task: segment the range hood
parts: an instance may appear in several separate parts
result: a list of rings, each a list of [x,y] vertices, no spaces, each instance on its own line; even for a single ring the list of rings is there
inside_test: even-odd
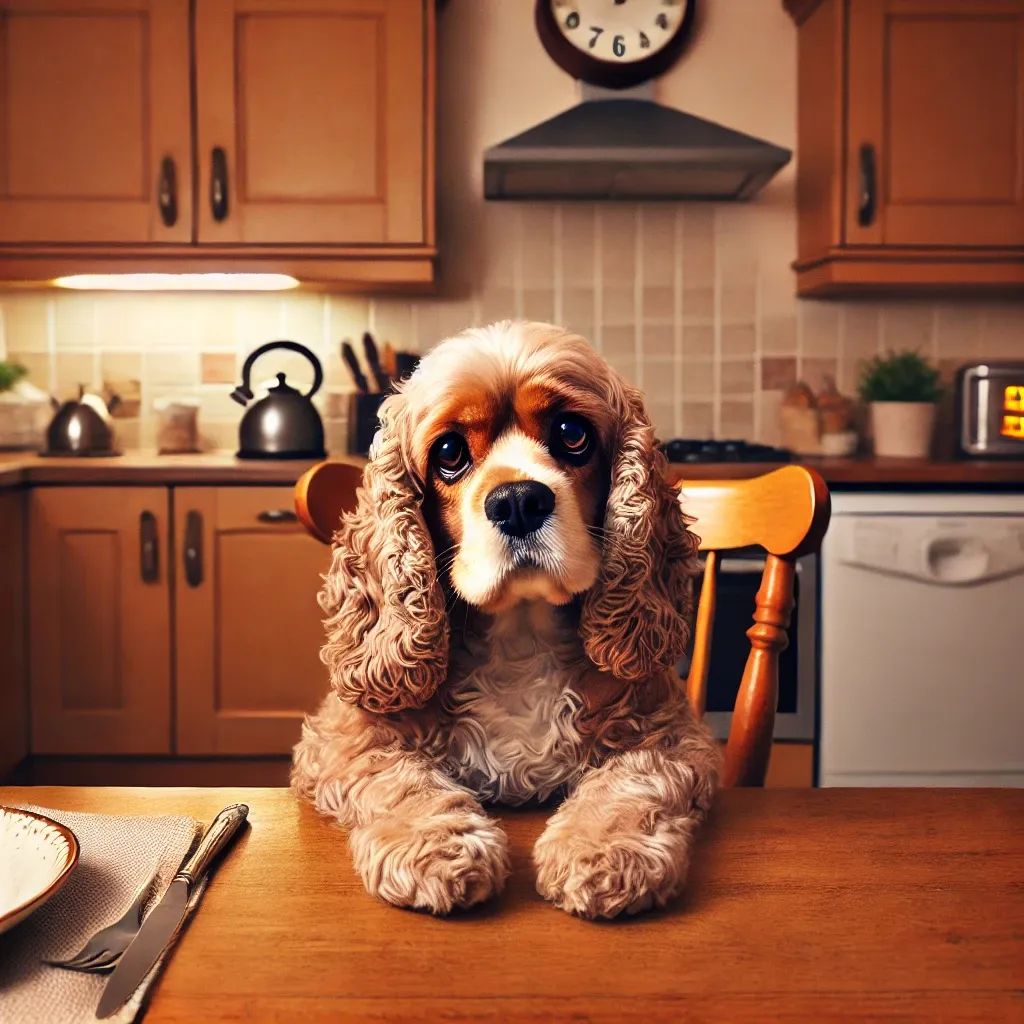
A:
[[[494,200],[743,200],[751,198],[791,159],[792,151],[644,98],[606,98],[608,93],[602,89],[596,98],[586,98],[576,106],[487,150],[484,157],[484,198]]]

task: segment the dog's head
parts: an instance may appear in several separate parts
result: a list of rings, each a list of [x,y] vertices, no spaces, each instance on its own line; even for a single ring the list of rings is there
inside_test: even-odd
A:
[[[340,698],[372,711],[393,711],[424,704],[446,677],[448,646],[446,590],[486,613],[497,613],[522,600],[543,600],[559,606],[580,600],[579,630],[587,654],[598,667],[625,681],[640,682],[677,662],[687,643],[697,540],[687,529],[674,490],[664,481],[664,464],[640,395],[579,337],[547,324],[507,322],[466,332],[435,347],[398,394],[385,400],[357,509],[343,518],[336,540],[333,564],[321,594],[330,639],[322,652]]]

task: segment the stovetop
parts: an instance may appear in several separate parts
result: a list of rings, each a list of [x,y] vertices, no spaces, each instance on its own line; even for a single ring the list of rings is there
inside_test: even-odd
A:
[[[792,461],[792,453],[788,450],[767,445],[749,443],[741,440],[682,439],[673,439],[661,445],[661,449],[671,463],[698,463],[763,462],[768,463]]]

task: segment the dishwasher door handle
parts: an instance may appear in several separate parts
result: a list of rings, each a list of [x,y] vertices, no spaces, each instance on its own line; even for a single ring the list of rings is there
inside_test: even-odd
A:
[[[925,544],[924,555],[925,568],[929,578],[935,582],[960,584],[982,581],[989,575],[993,564],[992,554],[987,545],[977,537],[953,535],[931,537]]]

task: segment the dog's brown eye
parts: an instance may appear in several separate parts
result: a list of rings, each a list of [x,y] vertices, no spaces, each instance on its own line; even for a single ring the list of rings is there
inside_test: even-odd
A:
[[[564,414],[557,416],[553,424],[550,446],[553,455],[575,464],[581,464],[588,459],[592,449],[592,428],[586,420],[575,414]]]
[[[450,482],[456,479],[465,469],[469,465],[470,457],[468,446],[464,438],[456,432],[450,432],[443,435],[435,442],[432,455],[434,463],[442,479]]]

